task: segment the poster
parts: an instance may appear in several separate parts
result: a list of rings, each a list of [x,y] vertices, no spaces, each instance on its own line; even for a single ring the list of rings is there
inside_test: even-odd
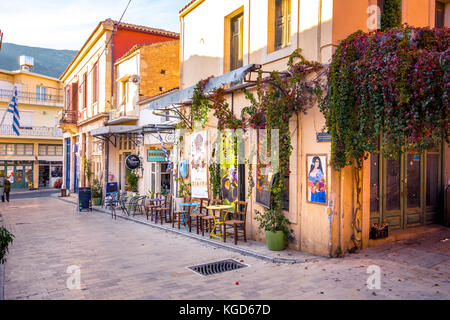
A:
[[[268,156],[269,153],[267,149],[268,144],[267,141],[267,135],[266,130],[257,130],[257,155],[256,178],[256,202],[261,205],[267,208],[270,208],[271,195],[269,190],[272,179],[272,173]]]
[[[195,132],[191,135],[191,159],[190,163],[191,167],[191,189],[192,187],[191,196],[194,198],[208,198],[207,170],[207,159],[206,155],[207,139],[206,131],[201,131]]]
[[[313,203],[322,204],[327,205],[327,155],[316,154],[312,155],[310,154],[306,155],[307,161],[307,166],[306,164],[307,171],[306,175],[307,179],[307,201]]]
[[[238,164],[236,152],[236,147],[237,139],[235,134],[230,130],[224,130],[221,134],[221,138],[219,146],[220,150],[220,159],[221,189],[221,193],[223,198],[224,204],[232,204],[239,200],[239,183]]]

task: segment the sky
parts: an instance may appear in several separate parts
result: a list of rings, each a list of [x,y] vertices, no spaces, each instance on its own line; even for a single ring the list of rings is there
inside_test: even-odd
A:
[[[0,29],[3,33],[3,42],[29,46],[33,46],[56,49],[62,49],[79,50],[100,21],[110,18],[118,21],[126,7],[129,0],[4,0],[0,0]],[[190,0],[132,0],[122,20],[125,22],[163,29],[180,33],[178,13]]]

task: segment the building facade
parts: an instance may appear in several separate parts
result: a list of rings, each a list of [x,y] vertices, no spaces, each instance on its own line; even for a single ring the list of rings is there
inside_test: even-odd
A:
[[[133,47],[137,44],[146,44],[170,41],[178,39],[178,34],[164,30],[114,21],[109,19],[99,23],[93,32],[60,78],[64,85],[64,109],[60,121],[60,125],[64,133],[64,150],[63,187],[77,193],[79,187],[89,185],[86,176],[86,166],[89,165],[93,173],[93,177],[99,179],[104,184],[109,181],[117,181],[117,176],[111,172],[110,168],[114,169],[114,160],[110,164],[109,149],[111,142],[95,138],[91,135],[91,131],[107,126],[109,120],[116,120],[116,115],[120,115],[119,109],[124,107],[123,103],[116,104],[116,91],[124,89],[123,85],[131,84],[127,88],[131,91],[133,84],[132,79],[117,78],[115,63]],[[126,111],[127,106],[138,100],[140,96],[128,97],[126,105],[122,111]]]
[[[296,49],[301,49],[305,59],[326,64],[330,61],[338,42],[357,30],[370,31],[375,30],[379,21],[378,10],[382,14],[384,1],[336,0],[233,0],[224,2],[212,0],[193,0],[180,11],[181,30],[180,69],[180,92],[186,92],[183,100],[178,92],[170,98],[164,97],[149,105],[166,107],[177,103],[189,107],[193,87],[200,81],[213,76],[217,83],[226,78],[226,100],[237,117],[248,104],[243,91],[245,73],[258,68],[266,72],[286,70],[289,55]],[[288,243],[291,248],[331,257],[352,247],[352,215],[356,207],[354,177],[350,167],[336,173],[329,164],[331,153],[330,143],[318,137],[326,121],[317,106],[312,106],[306,114],[298,114],[290,120],[291,143],[293,148],[290,160],[290,174],[285,179],[287,192],[284,197],[284,213],[291,223],[292,233]],[[369,230],[372,223],[387,221],[393,230],[442,221],[442,207],[435,197],[429,197],[429,193],[442,194],[445,185],[449,180],[450,152],[449,146],[440,146],[420,157],[421,169],[415,167],[408,173],[418,178],[409,184],[419,183],[422,201],[411,210],[406,206],[408,194],[399,191],[407,188],[404,169],[411,159],[406,154],[397,164],[389,163],[373,154],[364,163],[362,174],[361,224],[362,248],[369,246]],[[402,22],[418,27],[422,26],[449,25],[448,2],[426,0],[402,0]],[[260,230],[254,214],[255,210],[263,211],[267,204],[257,192],[249,193],[248,181],[257,179],[255,172],[251,178],[244,164],[242,169],[234,168],[239,174],[238,192],[233,197],[248,201],[247,220],[247,233],[253,239],[264,241],[264,232]],[[325,179],[326,201],[311,201],[308,191],[308,172],[312,161],[318,158],[321,163]],[[209,163],[215,150],[213,144],[218,121],[211,113],[201,135],[207,140],[205,161]],[[191,149],[194,145],[191,141],[194,135],[187,133],[184,138],[183,152],[179,152],[179,159],[189,161],[196,151]],[[249,158],[255,140],[247,136],[243,144],[245,157]],[[245,85],[247,90],[255,93],[255,86]],[[378,162],[385,168],[398,168],[394,170],[380,169]],[[230,79],[239,79],[237,86]],[[186,182],[192,182],[192,177],[187,177]]]
[[[10,181],[13,189],[60,187],[62,179],[63,149],[61,130],[57,126],[58,115],[61,111],[63,106],[62,84],[58,79],[38,74],[32,72],[33,59],[29,57],[21,59],[21,70],[13,71],[0,70],[0,112],[3,123],[0,127],[0,174],[5,174]],[[19,137],[12,129],[12,114],[6,111],[14,91],[14,86],[18,90],[18,107],[20,115],[20,133]]]

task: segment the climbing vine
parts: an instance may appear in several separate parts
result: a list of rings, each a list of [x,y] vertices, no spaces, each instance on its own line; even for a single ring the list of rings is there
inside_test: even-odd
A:
[[[362,166],[362,161],[367,153],[375,151],[380,138],[383,154],[388,158],[398,158],[400,154],[406,151],[422,152],[438,145],[443,141],[449,142],[448,122],[450,81],[450,65],[449,60],[450,28],[436,29],[406,27],[393,29],[383,32],[366,34],[360,31],[353,34],[343,41],[336,50],[328,74],[328,91],[319,106],[326,119],[326,129],[331,133],[332,165],[337,171],[348,165]]]
[[[384,4],[383,13],[381,17],[381,31],[385,31],[388,29],[399,27],[401,26],[401,0],[385,0]]]

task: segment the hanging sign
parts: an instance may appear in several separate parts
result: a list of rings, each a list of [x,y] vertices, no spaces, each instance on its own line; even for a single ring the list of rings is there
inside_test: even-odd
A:
[[[163,150],[154,150],[148,149],[147,154],[147,161],[150,162],[164,162],[166,161],[165,154]]]
[[[131,170],[132,170],[136,169],[140,167],[140,160],[138,156],[134,154],[130,154],[132,155],[128,155],[125,160],[126,167]]]

